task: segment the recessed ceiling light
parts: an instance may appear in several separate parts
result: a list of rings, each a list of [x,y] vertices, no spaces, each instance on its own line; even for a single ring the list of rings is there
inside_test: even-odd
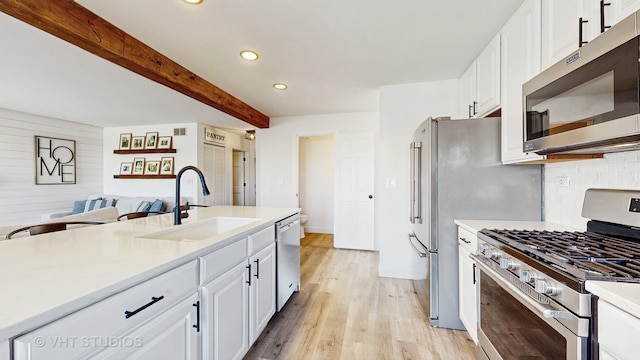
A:
[[[191,4],[199,4],[203,2],[203,0],[182,0],[185,2]]]
[[[240,55],[243,59],[253,61],[253,60],[257,60],[259,56],[256,52],[248,50],[243,50],[245,51],[240,52]]]
[[[287,89],[287,85],[282,83],[277,83],[273,85],[274,88],[279,90],[283,90]]]

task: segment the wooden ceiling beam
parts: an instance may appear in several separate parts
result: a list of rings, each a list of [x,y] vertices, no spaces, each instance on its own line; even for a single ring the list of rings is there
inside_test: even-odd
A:
[[[0,11],[75,45],[87,51],[212,107],[259,128],[269,128],[269,117],[212,84],[126,33],[72,0],[0,0]]]

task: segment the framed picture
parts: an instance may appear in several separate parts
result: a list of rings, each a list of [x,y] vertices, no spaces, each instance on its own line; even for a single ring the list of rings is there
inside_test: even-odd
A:
[[[171,149],[172,147],[172,136],[160,136],[158,139],[158,143],[157,148],[160,149]]]
[[[139,150],[144,149],[145,141],[145,136],[133,136],[132,139],[131,146],[131,150]]]
[[[162,157],[160,163],[160,174],[167,175],[173,175],[174,171],[174,157]]]
[[[158,175],[160,170],[160,161],[147,161],[145,165],[144,175]]]
[[[158,132],[147,132],[145,138],[144,150],[145,149],[157,149]]]
[[[133,163],[132,174],[135,175],[143,175],[145,172],[145,158],[134,158]]]
[[[76,184],[76,155],[75,140],[62,139],[40,136],[35,135],[35,184],[38,185],[42,184],[46,185],[57,184]]]
[[[123,175],[131,175],[132,173],[133,167],[133,163],[131,162],[122,162],[120,168],[120,174]]]
[[[120,150],[130,150],[131,148],[131,144],[132,134],[130,133],[126,133],[124,134],[120,134],[120,138],[119,147]]]

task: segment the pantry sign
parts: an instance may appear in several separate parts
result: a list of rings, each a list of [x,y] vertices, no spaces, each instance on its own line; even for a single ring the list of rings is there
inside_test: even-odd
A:
[[[76,178],[75,141],[63,139],[39,136],[35,136],[35,182],[37,185],[58,184],[76,184]]]

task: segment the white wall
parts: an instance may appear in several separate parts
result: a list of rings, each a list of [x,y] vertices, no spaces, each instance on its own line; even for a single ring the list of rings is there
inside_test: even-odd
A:
[[[380,87],[380,134],[376,162],[376,199],[375,236],[380,252],[379,275],[388,277],[418,279],[426,275],[426,262],[415,254],[408,243],[407,238],[410,229],[409,216],[409,199],[410,195],[409,180],[409,145],[414,131],[420,123],[430,116],[455,116],[458,111],[458,89],[457,80],[389,86]],[[387,179],[396,181],[396,187],[386,187]]]
[[[298,169],[298,137],[369,131],[378,133],[378,113],[372,112],[356,113],[332,114],[307,116],[271,118],[269,129],[256,129],[257,177],[257,206],[290,207],[298,207],[297,189]]]
[[[589,188],[604,188],[640,190],[640,151],[605,154],[603,159],[596,159],[549,164],[545,165],[545,219],[548,221],[573,226],[584,230],[588,219],[582,218],[581,214],[584,195],[585,190]],[[568,177],[570,181],[570,187],[563,187],[556,184],[558,177]]]
[[[103,185],[102,172],[103,165],[102,148],[102,129],[98,127],[4,109],[0,109],[0,166],[2,170],[0,178],[0,223],[4,225],[21,224],[39,222],[42,214],[72,210],[74,200],[86,199],[90,194],[101,193]],[[76,184],[54,185],[35,185],[35,150],[34,135],[76,140]]]
[[[334,177],[334,147],[333,136],[315,136],[311,137],[301,137],[299,143],[299,205],[304,213],[310,216],[305,228],[306,232],[333,234],[334,199],[333,195],[334,189],[333,185]]]

